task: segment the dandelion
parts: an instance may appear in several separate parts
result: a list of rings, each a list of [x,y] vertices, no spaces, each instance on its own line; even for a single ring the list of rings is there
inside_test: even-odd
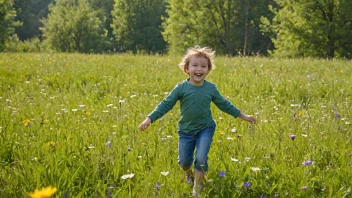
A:
[[[21,122],[23,123],[25,127],[30,127],[30,120],[28,119],[24,120]]]
[[[306,190],[307,188],[307,186],[304,186],[300,189],[302,190]]]
[[[46,124],[48,121],[49,120],[43,119],[42,120],[40,124]]]
[[[125,179],[124,180],[133,178],[135,174],[133,173],[129,174],[127,174],[122,176],[121,179]]]
[[[166,176],[171,172],[167,171],[166,172],[162,172],[160,173],[164,176]]]
[[[309,161],[305,161],[301,164],[304,166],[308,166],[314,164],[314,161],[313,161],[307,160]]]
[[[250,187],[252,183],[250,182],[246,182],[242,185],[246,188],[249,188]]]
[[[221,171],[219,174],[220,177],[224,177],[226,174],[226,172],[225,171]]]
[[[292,140],[295,140],[296,136],[297,135],[291,135],[288,137]]]
[[[32,198],[48,198],[52,197],[52,196],[57,190],[57,188],[49,186],[47,187],[40,189],[42,190],[37,190],[37,188],[34,192],[30,193],[29,192],[29,196]]]

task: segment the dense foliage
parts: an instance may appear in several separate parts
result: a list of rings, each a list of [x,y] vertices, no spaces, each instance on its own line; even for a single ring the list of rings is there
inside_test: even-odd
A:
[[[196,1],[186,0],[30,0],[18,0],[14,3],[10,0],[2,0],[1,6],[0,31],[5,32],[1,34],[1,40],[3,44],[0,50],[19,51],[52,50],[70,52],[124,52],[129,51],[135,53],[171,53],[182,54],[187,48],[197,45],[213,47],[219,54],[247,56],[262,55],[289,57],[351,58],[352,44],[352,2],[348,0],[261,0],[200,0]],[[15,29],[14,35],[14,20],[20,21],[23,25]],[[55,38],[55,26],[60,28]],[[79,35],[87,31],[83,36]]]

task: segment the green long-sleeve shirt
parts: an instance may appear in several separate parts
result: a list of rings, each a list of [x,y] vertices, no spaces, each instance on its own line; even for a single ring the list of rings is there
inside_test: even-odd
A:
[[[218,108],[224,112],[229,114],[236,118],[240,115],[240,110],[233,105],[220,94],[215,84],[205,81],[202,86],[195,86],[189,83],[189,78],[177,84],[167,97],[158,105],[152,113],[148,115],[152,122],[153,122],[160,118],[174,107],[178,100],[180,101],[180,111],[181,117],[178,122],[178,126],[179,130],[185,133],[195,133],[198,131],[214,125],[214,122],[210,108],[210,103],[213,102]]]

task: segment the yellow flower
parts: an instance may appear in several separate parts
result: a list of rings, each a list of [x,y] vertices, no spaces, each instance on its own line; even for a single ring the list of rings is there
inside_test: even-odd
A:
[[[30,120],[28,119],[25,120],[24,119],[22,123],[25,124],[23,125],[27,127],[30,126]]]
[[[221,135],[224,135],[225,133],[225,131],[223,130],[221,130],[219,131]]]
[[[48,121],[49,120],[43,119],[41,122],[41,124],[46,124]]]
[[[58,188],[49,186],[47,187],[40,189],[42,190],[37,190],[37,188],[34,192],[30,193],[29,192],[29,196],[32,198],[48,198],[52,197],[52,195],[58,190],[56,189]]]
[[[56,146],[56,143],[52,141],[51,141],[47,143],[49,145],[47,146],[54,147]]]

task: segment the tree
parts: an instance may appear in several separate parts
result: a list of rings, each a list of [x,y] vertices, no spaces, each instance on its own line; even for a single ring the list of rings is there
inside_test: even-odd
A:
[[[165,17],[166,1],[164,0],[115,0],[114,10],[112,11],[113,21],[112,25],[113,32],[116,37],[120,51],[127,51],[129,50],[135,53],[139,51],[144,51],[148,53],[157,53],[164,52],[166,48],[166,43],[161,34],[162,29],[161,24],[162,17]]]
[[[49,4],[53,3],[55,1],[53,0],[15,0],[14,7],[16,9],[17,15],[15,19],[22,22],[24,24],[21,26],[16,28],[15,32],[22,41],[35,37],[41,38],[41,33],[39,28],[43,26],[42,25],[40,21],[42,18],[46,18],[49,10],[48,9]]]
[[[16,16],[16,11],[13,9],[12,4],[13,6],[13,1],[9,0],[0,0],[0,51],[2,51],[5,49],[5,45],[10,36],[14,33],[15,27],[20,25],[20,23],[14,21],[14,20]]]
[[[274,55],[293,57],[302,56],[330,58],[337,57],[344,57],[351,58],[352,46],[352,17],[351,13],[352,7],[352,2],[347,0],[276,0],[279,6],[279,9],[273,9],[275,16],[272,21],[264,19],[264,27],[274,33],[275,37],[273,40],[275,47]]]
[[[44,43],[48,47],[57,51],[66,52],[102,52],[107,41],[106,38],[106,32],[104,29],[104,18],[99,18],[101,15],[99,11],[92,9],[86,0],[57,0],[55,5],[51,6],[49,9],[49,14],[47,19],[43,20],[44,26],[41,30],[43,31]]]
[[[267,5],[273,0],[258,1],[250,0],[201,0],[197,1],[185,0],[170,0],[168,10],[169,18],[165,19],[164,26],[165,30],[163,34],[165,38],[170,45],[170,52],[183,51],[187,48],[198,44],[211,46],[219,53],[233,55],[243,54],[245,55],[256,54],[258,51],[262,53],[266,51],[262,46],[270,46],[271,40],[267,37],[262,35],[259,30],[260,16],[270,13]],[[262,45],[255,44],[260,42]]]

